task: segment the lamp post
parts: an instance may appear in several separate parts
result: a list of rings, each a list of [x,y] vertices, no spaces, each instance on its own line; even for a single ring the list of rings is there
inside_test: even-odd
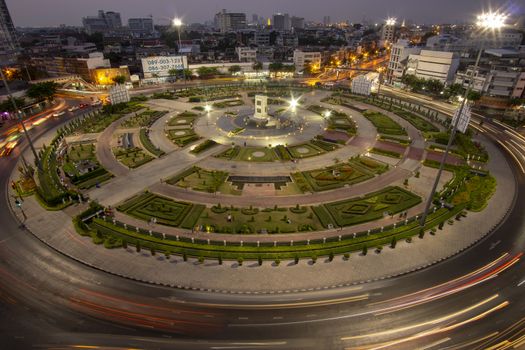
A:
[[[435,194],[444,168],[445,163],[449,153],[457,131],[457,128],[461,119],[473,85],[475,73],[479,65],[482,53],[484,49],[482,40],[477,56],[474,67],[470,75],[468,85],[463,97],[460,99],[461,104],[457,114],[457,117],[452,128],[448,143],[445,151],[442,157],[439,169],[429,197],[426,204],[425,209],[420,221],[420,227],[423,229]],[[494,31],[500,29],[505,25],[506,15],[499,13],[490,12],[488,13],[484,13],[478,16],[476,24],[482,31],[490,30]]]
[[[182,20],[179,18],[174,18],[172,22],[173,25],[176,29],[177,27],[178,39],[178,49],[180,55],[181,53],[182,44],[181,41],[181,28],[183,24]],[[184,64],[183,65],[183,73],[184,81],[186,84],[186,74]]]
[[[8,97],[12,104],[15,112],[17,115],[18,120],[22,127],[22,129],[28,141],[30,147],[35,158],[35,162],[39,171],[43,170],[42,169],[41,163],[33,143],[31,139],[25,126],[24,121],[25,112],[19,110],[15,100],[12,94],[8,84],[2,68],[0,66],[0,75],[6,89]]]

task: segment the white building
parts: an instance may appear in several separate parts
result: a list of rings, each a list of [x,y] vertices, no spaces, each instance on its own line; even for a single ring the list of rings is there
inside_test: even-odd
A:
[[[109,91],[109,97],[112,105],[129,102],[130,100],[130,96],[128,90],[125,85],[117,84],[112,87]]]
[[[246,28],[247,24],[246,18],[246,14],[242,13],[229,13],[224,9],[215,15],[215,25],[222,33],[235,31]]]
[[[492,97],[513,98],[523,98],[525,90],[525,71],[523,68],[504,66],[492,66],[490,69],[480,68],[474,73],[474,81],[472,86],[472,90]],[[456,76],[455,83],[460,84],[465,88],[467,88],[469,84],[473,70],[473,66],[469,66],[465,72],[459,72]]]
[[[407,68],[404,74],[409,74],[414,75],[419,78],[428,80],[433,79],[438,80],[445,84],[453,81],[456,72],[459,66],[459,59],[455,53],[450,52],[422,50],[420,54],[411,54],[408,58]]]
[[[390,58],[388,66],[386,80],[388,84],[395,84],[400,82],[407,64],[409,56],[415,54],[419,54],[422,48],[410,45],[408,40],[398,40],[397,43],[392,46]]]
[[[393,19],[389,19],[383,26],[381,32],[381,39],[382,45],[386,47],[394,42],[395,34],[395,20]]]
[[[518,31],[506,30],[508,31],[495,32],[488,35],[464,38],[460,38],[447,34],[434,36],[427,39],[426,46],[430,49],[434,50],[459,52],[476,51],[481,47],[488,49],[510,48],[514,49],[518,49],[523,39],[523,34]]]
[[[237,47],[236,50],[238,56],[238,60],[241,62],[255,62],[257,59],[257,49],[253,49],[248,47]]]
[[[296,68],[296,72],[302,72],[308,65],[314,66],[319,70],[321,66],[321,59],[322,57],[320,52],[307,52],[299,50],[294,50],[293,61]]]
[[[354,94],[369,96],[372,92],[377,90],[377,87],[379,83],[379,74],[375,72],[371,72],[365,75],[361,75],[353,79],[351,85],[351,89]]]

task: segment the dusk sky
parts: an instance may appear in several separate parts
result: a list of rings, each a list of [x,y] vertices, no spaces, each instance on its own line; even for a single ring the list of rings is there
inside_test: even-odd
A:
[[[267,17],[276,12],[284,12],[311,20],[321,21],[324,15],[331,15],[332,21],[349,19],[353,21],[369,20],[376,21],[392,16],[402,19],[412,19],[418,22],[461,22],[472,20],[474,15],[484,8],[489,9],[488,1],[470,0],[176,0],[16,0],[6,0],[16,26],[56,26],[60,24],[73,25],[80,25],[82,16],[96,15],[98,9],[117,11],[121,13],[125,22],[128,18],[152,15],[157,23],[161,24],[170,16],[181,15],[186,23],[201,22],[212,19],[214,14],[224,8],[234,12],[245,12],[250,20],[253,13]],[[490,2],[495,9],[504,4],[513,12],[523,11],[523,0],[507,1],[498,1],[494,0]]]

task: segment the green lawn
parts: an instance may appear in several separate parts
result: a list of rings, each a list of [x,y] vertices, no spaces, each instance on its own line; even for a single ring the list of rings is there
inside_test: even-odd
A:
[[[363,111],[363,115],[375,126],[379,134],[400,135],[407,135],[406,131],[396,122],[387,116],[381,113],[369,110],[364,112]]]
[[[373,177],[373,174],[361,172],[348,164],[343,164],[324,169],[291,174],[294,181],[303,192],[317,192],[335,189],[365,181]]]
[[[307,109],[322,116],[326,117],[328,111],[330,115],[328,122],[328,130],[341,130],[345,132],[350,136],[357,134],[357,127],[354,121],[346,114],[332,109],[328,109],[321,106],[315,105],[310,105]]]
[[[119,147],[113,149],[113,152],[118,161],[122,163],[125,166],[132,169],[139,167],[153,160],[154,158],[147,154],[140,148],[136,147],[134,148],[126,149]]]
[[[238,99],[234,100],[231,100],[219,102],[213,104],[213,108],[219,109],[228,108],[239,106],[241,106],[245,103],[242,100]]]
[[[142,113],[129,118],[123,122],[120,126],[120,128],[133,128],[150,126],[157,120],[163,116],[168,113],[165,111],[153,111],[149,110]]]
[[[320,155],[326,152],[326,150],[320,147],[318,147],[312,143],[307,143],[288,147],[289,152],[293,158],[298,159],[306,158]],[[330,143],[331,150],[336,150],[337,146]],[[323,144],[328,144],[328,143],[323,143]],[[319,143],[322,143],[320,140]]]
[[[149,135],[147,129],[141,127],[140,132],[140,140],[143,147],[149,152],[157,157],[160,157],[165,154],[165,152],[154,146],[149,137]]]
[[[98,163],[95,152],[95,144],[79,144],[77,145],[70,146],[62,167],[65,173],[69,175],[72,183],[79,189],[88,189],[98,184],[100,184],[113,178],[113,175],[108,172]],[[80,174],[76,165],[83,161],[89,161],[96,164],[96,168],[91,171],[84,174]]]
[[[200,219],[198,220],[197,225],[201,225],[209,232],[227,233],[248,234],[260,233],[262,231],[269,233],[288,233],[319,230],[321,226],[317,218],[313,213],[311,207],[290,208],[265,208],[267,209],[247,208],[242,209],[236,208],[223,208],[219,209],[216,207],[206,209]],[[231,215],[232,222],[228,222],[228,215]]]
[[[235,146],[221,153],[216,157],[231,160],[241,161],[264,162],[270,162],[277,161],[280,159],[276,153],[274,148],[260,147],[245,147]]]
[[[206,140],[198,145],[192,150],[189,152],[195,154],[199,154],[207,150],[212,148],[217,145],[218,145],[215,141],[211,140]]]
[[[199,140],[200,138],[194,131],[193,129],[173,129],[168,131],[168,138],[179,147],[184,147],[191,143],[192,143]]]
[[[380,219],[387,213],[393,214],[401,212],[410,208],[420,203],[422,199],[418,196],[398,187],[388,187],[380,191],[367,195],[362,198],[357,198],[333,203],[329,203],[324,205],[334,220],[334,224],[338,226],[349,226]]]
[[[322,169],[297,173],[292,174],[295,183],[302,192],[317,192],[331,190],[358,183],[371,179],[377,174],[381,174],[388,169],[387,165],[365,157],[352,159],[349,163],[343,163]]]
[[[177,202],[171,199],[163,197],[147,192],[132,198],[116,208],[118,210],[136,218],[147,221],[153,218],[157,218],[157,223],[169,226],[179,226],[190,217],[199,217],[193,213],[192,213],[194,205],[182,202]],[[194,223],[192,223],[191,228]]]
[[[179,187],[191,189],[197,191],[213,193],[218,191],[220,187],[224,184],[228,176],[228,172],[216,171],[210,171],[197,167],[193,167],[165,181],[171,185],[175,185]]]
[[[192,112],[186,111],[172,117],[168,122],[168,126],[174,126],[189,125],[193,124],[195,120],[199,117],[199,114],[194,113]]]
[[[392,151],[380,149],[378,148],[373,148],[368,152],[380,155],[398,159],[402,158],[402,154]]]

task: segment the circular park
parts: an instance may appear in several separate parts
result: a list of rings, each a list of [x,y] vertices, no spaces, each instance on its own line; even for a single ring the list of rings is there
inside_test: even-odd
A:
[[[193,87],[167,92],[159,96],[135,96],[129,103],[104,107],[101,111],[88,113],[62,126],[40,140],[41,170],[24,158],[13,177],[15,194],[34,204],[25,210],[33,211],[25,225],[46,241],[45,222],[50,221],[47,240],[65,227],[76,233],[61,241],[81,239],[87,251],[104,246],[108,257],[117,249],[184,262],[189,261],[203,265],[213,260],[217,266],[231,262],[239,266],[252,260],[258,267],[268,261],[274,269],[285,261],[314,265],[318,259],[350,261],[352,256],[383,255],[386,250],[395,254],[397,245],[405,247],[402,254],[410,254],[410,246],[426,237],[440,236],[455,228],[473,224],[499,194],[500,188],[495,169],[503,169],[495,147],[474,129],[457,135],[433,199],[429,198],[449,136],[450,117],[438,111],[393,97],[366,97],[354,95],[345,90],[332,91],[292,85],[238,85]],[[500,220],[511,205],[511,199],[496,204],[493,220]],[[489,232],[479,232],[461,244],[466,246]]]

